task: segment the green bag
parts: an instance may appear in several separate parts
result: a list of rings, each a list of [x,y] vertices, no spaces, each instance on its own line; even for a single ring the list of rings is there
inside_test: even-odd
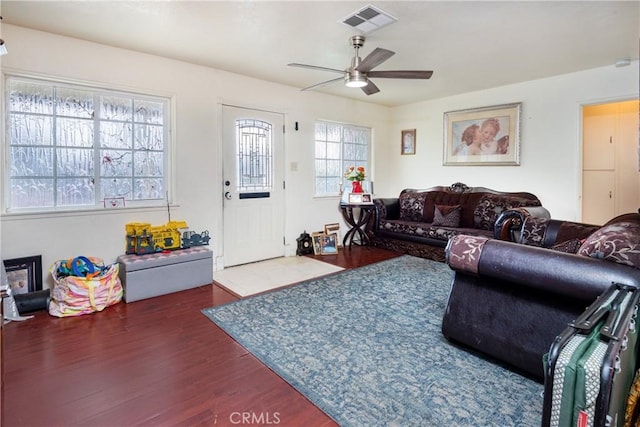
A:
[[[587,310],[556,338],[549,351],[543,358],[545,369],[545,389],[542,426],[560,427],[623,426],[627,398],[636,369],[638,336],[635,323],[640,295],[640,291],[634,287],[614,284],[595,301]]]

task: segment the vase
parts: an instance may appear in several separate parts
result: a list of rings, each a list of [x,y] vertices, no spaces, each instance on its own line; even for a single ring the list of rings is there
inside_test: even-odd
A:
[[[352,193],[362,193],[364,192],[360,181],[352,181]]]

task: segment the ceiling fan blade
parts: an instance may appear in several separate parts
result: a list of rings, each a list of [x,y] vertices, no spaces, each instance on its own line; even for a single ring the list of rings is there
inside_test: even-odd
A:
[[[330,80],[319,83],[305,88],[301,89],[303,91],[310,90],[319,87],[335,82],[339,81],[343,81],[345,79],[342,77],[338,77],[340,78],[335,78]]]
[[[288,66],[318,70],[324,71],[335,72],[342,74],[346,71],[330,68],[324,67],[305,64],[295,63],[289,63]]]
[[[430,71],[424,70],[423,71],[417,70],[398,70],[396,71],[371,71],[367,73],[367,77],[384,78],[414,79],[429,79],[432,75],[434,71]]]
[[[361,88],[363,92],[367,95],[371,95],[380,92],[380,90],[373,82],[369,80],[367,85]]]
[[[381,64],[395,54],[395,52],[380,48],[375,48],[368,56],[364,58],[361,62],[355,69],[360,72],[368,72],[374,68]]]

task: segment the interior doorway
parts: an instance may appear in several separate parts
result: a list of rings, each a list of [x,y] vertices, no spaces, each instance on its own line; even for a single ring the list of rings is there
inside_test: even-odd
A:
[[[640,206],[640,171],[639,150],[640,140],[638,131],[639,105],[638,100],[623,101],[583,106],[582,111],[583,134],[582,183],[582,222],[594,224],[603,224],[610,219],[620,214],[637,211]]]

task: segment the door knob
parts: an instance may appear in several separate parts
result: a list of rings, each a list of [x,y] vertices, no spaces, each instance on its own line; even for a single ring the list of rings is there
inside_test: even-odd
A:
[[[225,192],[224,197],[226,198],[224,199],[231,200],[232,198],[232,196],[230,192]]]

